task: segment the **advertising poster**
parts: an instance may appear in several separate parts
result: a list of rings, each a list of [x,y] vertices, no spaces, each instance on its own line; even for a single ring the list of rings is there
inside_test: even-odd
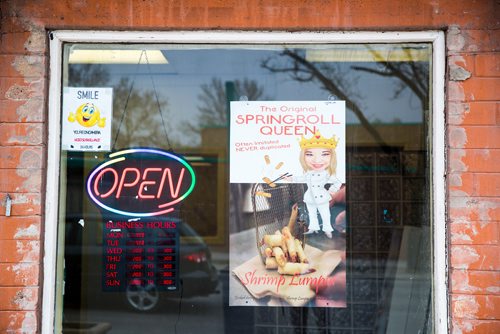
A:
[[[112,88],[70,87],[65,87],[63,93],[62,132],[62,149],[70,151],[109,151],[111,147],[112,105]]]
[[[345,101],[231,101],[230,128],[230,278],[229,306],[346,307],[345,233],[346,228],[345,199]]]

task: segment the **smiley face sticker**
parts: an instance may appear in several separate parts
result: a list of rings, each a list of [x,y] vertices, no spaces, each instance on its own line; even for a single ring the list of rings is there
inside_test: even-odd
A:
[[[68,121],[72,123],[76,121],[82,126],[89,128],[94,126],[97,124],[100,128],[104,127],[106,122],[106,118],[101,118],[99,109],[92,103],[88,102],[80,105],[77,109],[75,113],[70,112],[68,117]]]
[[[109,151],[111,148],[111,134],[113,121],[113,89],[110,87],[64,87],[63,91],[62,108],[63,112],[61,140],[61,149],[71,151]]]

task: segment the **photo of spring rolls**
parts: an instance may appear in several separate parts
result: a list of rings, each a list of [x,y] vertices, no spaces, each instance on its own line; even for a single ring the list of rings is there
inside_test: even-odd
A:
[[[289,257],[289,250],[287,244],[287,240],[286,238],[282,236],[282,242],[281,247],[284,253],[286,258],[288,259]]]
[[[302,246],[301,242],[297,239],[295,239],[295,243],[297,254],[299,258],[299,262],[303,263],[307,263],[309,262],[305,253]]]
[[[265,235],[262,240],[262,244],[268,247],[263,249],[263,254],[267,257],[276,256],[275,253],[278,253],[280,257],[282,253],[285,261],[282,263],[281,258],[278,262],[280,266],[284,266],[285,263],[310,263],[306,255],[302,244],[299,240],[294,238],[288,226],[284,226],[281,231],[277,229],[273,235]]]
[[[283,162],[279,162],[275,167],[276,170],[280,169],[283,165],[284,163]]]
[[[257,196],[260,196],[268,198],[270,198],[273,196],[271,195],[273,194],[262,191],[259,191],[255,192],[256,197]]]
[[[287,264],[286,260],[285,255],[281,248],[282,247],[274,247],[273,250],[273,254],[277,262],[280,267],[285,266],[286,262]]]
[[[278,263],[276,259],[277,258],[272,257],[267,257],[265,261],[265,268],[268,269],[272,270],[280,268],[279,267]]]
[[[276,187],[276,183],[274,183],[271,179],[266,176],[265,175],[262,179],[265,183],[272,188],[275,188]]]
[[[278,269],[278,273],[284,275],[294,275],[305,274],[311,271],[310,270],[309,264],[305,263],[294,263],[288,262],[283,266],[279,266]]]
[[[265,235],[263,239],[263,243],[272,248],[275,247],[280,247],[282,244],[282,240],[283,236],[281,235],[273,234],[275,235]]]
[[[276,185],[271,179],[267,177],[263,177],[262,180],[271,187],[273,188],[277,186]]]
[[[272,253],[273,253],[272,249],[268,247],[268,248],[265,249],[265,254],[267,258],[272,257]]]
[[[287,238],[293,238],[293,237],[289,228],[287,227],[289,226],[284,226],[282,230],[282,234]]]
[[[269,155],[265,155],[264,158],[267,166],[268,165],[271,163]]]
[[[285,236],[284,238],[286,242],[287,247],[289,256],[291,262],[297,262],[297,254],[295,242],[293,237],[287,237]]]

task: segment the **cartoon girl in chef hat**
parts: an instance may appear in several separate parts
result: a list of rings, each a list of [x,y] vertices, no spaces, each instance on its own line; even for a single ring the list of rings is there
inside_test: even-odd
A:
[[[335,135],[330,139],[323,137],[318,130],[309,140],[302,136],[299,143],[301,149],[299,159],[305,174],[292,177],[293,182],[307,183],[307,190],[304,194],[303,200],[307,207],[309,214],[309,225],[306,234],[317,233],[320,229],[320,227],[317,215],[319,211],[322,222],[322,230],[328,238],[332,238],[332,229],[329,203],[332,197],[331,195],[339,190],[341,186],[341,182],[336,177],[337,158],[335,150],[339,140]],[[325,189],[326,184],[331,184],[329,190]]]

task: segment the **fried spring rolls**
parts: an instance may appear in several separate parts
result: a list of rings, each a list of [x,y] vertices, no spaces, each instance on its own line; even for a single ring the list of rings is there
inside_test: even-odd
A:
[[[309,264],[305,263],[294,263],[288,262],[283,266],[279,266],[278,269],[278,274],[291,275],[305,274],[310,271]]]
[[[281,247],[285,255],[285,257],[288,261],[289,257],[289,252],[286,240],[284,237],[282,240],[282,243]]]
[[[271,163],[269,155],[265,155],[264,158],[267,166],[268,165]]]
[[[268,198],[271,198],[272,196],[271,194],[263,191],[258,191],[254,194],[257,196],[260,196]]]
[[[280,248],[282,247],[273,247],[273,254],[277,262],[280,267],[285,266],[286,262],[286,259],[282,249]]]
[[[280,169],[283,165],[284,163],[283,162],[279,162],[275,167],[276,170]]]
[[[273,188],[277,186],[276,185],[271,179],[267,177],[263,177],[262,180],[271,187]]]
[[[288,249],[286,241],[282,234],[280,230],[277,230],[275,233],[275,235],[279,235],[282,236],[282,241],[280,246],[282,249],[285,255],[285,258],[289,259],[288,258]]]
[[[285,237],[286,244],[287,246],[288,252],[290,259],[291,262],[297,262],[297,252],[295,243],[293,237]]]
[[[265,261],[265,268],[268,269],[278,269],[278,263],[276,259],[277,258],[271,257],[267,257]]]
[[[285,238],[292,238],[293,240],[293,237],[291,233],[291,231],[287,226],[282,229],[282,233]]]
[[[295,244],[297,253],[300,263],[307,263],[309,262],[306,256],[303,248],[301,242],[297,239],[295,239]]]
[[[263,243],[272,248],[274,247],[281,246],[283,237],[284,236],[275,234],[273,235],[264,235],[263,242]]]
[[[273,253],[272,249],[268,247],[268,248],[265,249],[265,254],[267,258],[272,257],[272,253]]]

